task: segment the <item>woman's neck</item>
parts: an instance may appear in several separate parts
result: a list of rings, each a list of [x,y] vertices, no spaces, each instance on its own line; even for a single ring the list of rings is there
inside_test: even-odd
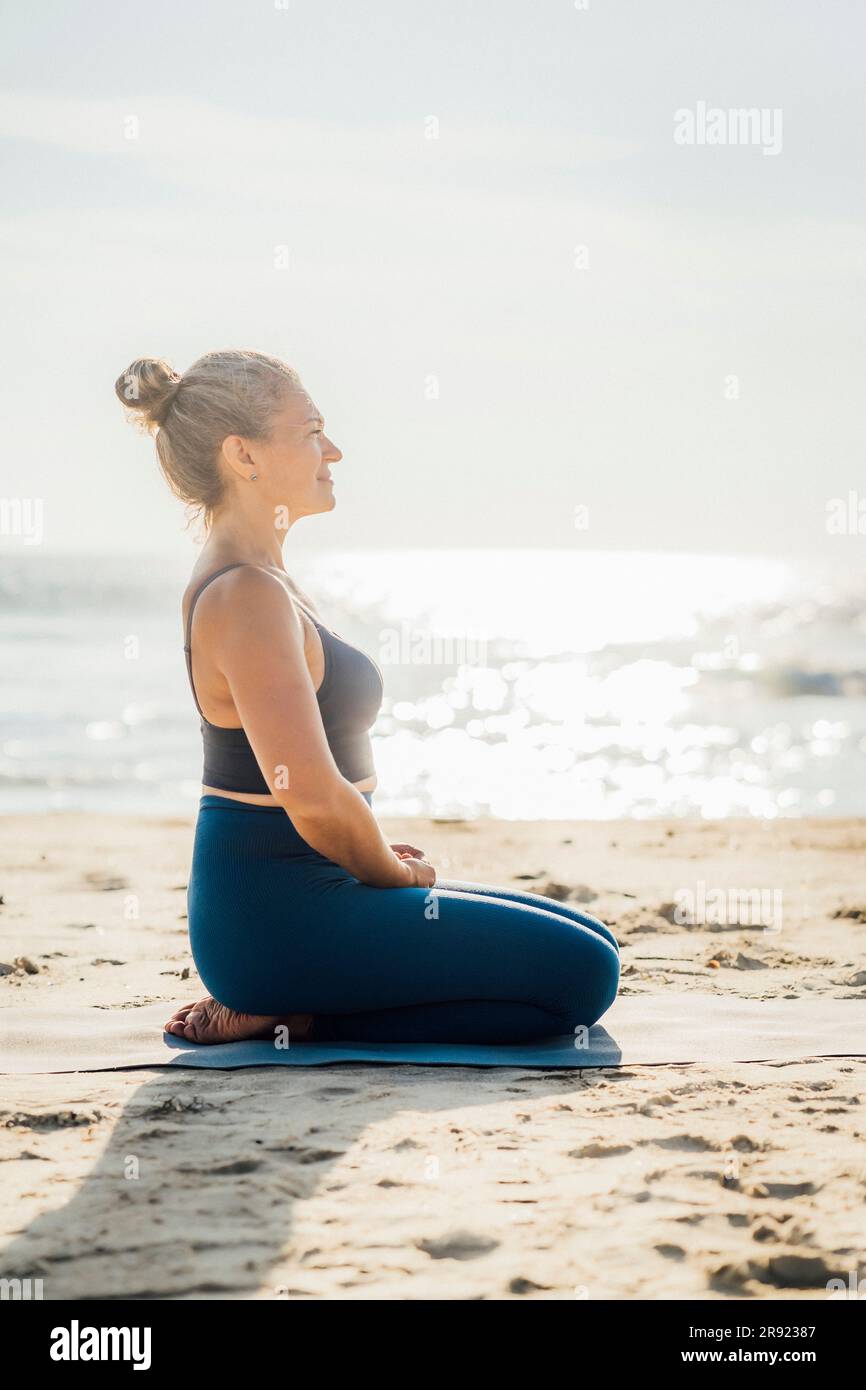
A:
[[[267,529],[227,521],[221,524],[217,521],[210,529],[205,545],[206,549],[222,559],[229,557],[285,571],[285,564],[282,547],[286,532]]]

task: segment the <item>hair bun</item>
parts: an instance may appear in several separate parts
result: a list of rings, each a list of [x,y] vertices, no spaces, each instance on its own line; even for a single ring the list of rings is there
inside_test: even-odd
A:
[[[116,395],[127,409],[139,416],[146,428],[153,430],[164,424],[166,414],[174,399],[182,378],[165,359],[137,358],[115,382]]]

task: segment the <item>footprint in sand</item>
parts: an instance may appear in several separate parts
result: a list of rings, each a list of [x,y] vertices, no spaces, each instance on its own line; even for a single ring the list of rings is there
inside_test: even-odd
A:
[[[201,1173],[210,1176],[239,1176],[249,1174],[258,1171],[264,1166],[260,1160],[242,1159],[228,1162],[210,1167],[195,1167],[183,1165],[179,1166],[178,1171],[186,1173]]]
[[[765,970],[771,968],[771,963],[759,958],[748,956],[742,952],[738,952],[736,956],[730,951],[726,949],[721,949],[716,951],[707,963],[711,967],[715,966],[743,970]]]
[[[415,1241],[415,1246],[435,1259],[454,1259],[463,1261],[479,1258],[498,1248],[499,1242],[492,1238],[466,1231],[460,1230],[435,1238],[426,1238]]]
[[[809,1180],[802,1182],[758,1182],[749,1191],[747,1195],[755,1197],[769,1197],[773,1199],[786,1200],[807,1195],[813,1195],[821,1189]]]
[[[574,1158],[596,1158],[620,1156],[630,1152],[633,1146],[629,1144],[605,1144],[595,1140],[579,1149],[569,1151],[567,1156]]]
[[[691,1152],[704,1152],[717,1151],[725,1147],[716,1141],[697,1135],[683,1133],[665,1138],[648,1141],[654,1147],[670,1151]]]
[[[547,1285],[541,1285],[530,1279],[522,1276],[516,1276],[510,1280],[507,1288],[509,1293],[520,1295],[524,1295],[539,1292],[546,1292],[553,1286]]]
[[[72,1127],[91,1126],[100,1122],[104,1118],[100,1111],[86,1112],[79,1112],[72,1110],[62,1110],[35,1114],[18,1112],[0,1118],[0,1126],[10,1129],[28,1129],[32,1131],[47,1131]]]
[[[268,1147],[268,1151],[285,1155],[300,1165],[308,1165],[341,1159],[345,1156],[343,1151],[339,1151],[322,1148],[304,1148],[292,1145],[277,1145]]]
[[[40,973],[40,967],[33,962],[30,958],[22,956],[14,959],[13,963],[0,963],[0,976],[12,974],[15,975],[34,975]]]
[[[129,887],[129,883],[127,879],[121,876],[108,874],[101,871],[91,871],[84,875],[85,881],[92,887],[104,892],[120,891]]]
[[[820,1255],[787,1252],[779,1254],[772,1254],[760,1259],[750,1259],[734,1265],[728,1264],[720,1266],[709,1274],[709,1286],[716,1291],[740,1291],[751,1281],[777,1288],[826,1289],[830,1279],[841,1278],[847,1282],[848,1272],[840,1267],[835,1258],[829,1260]]]
[[[551,879],[539,884],[536,880],[543,879],[547,871],[543,870],[535,873],[527,873],[512,875],[512,881],[517,882],[537,883],[533,891],[539,895],[558,901],[569,901],[581,904],[586,904],[596,901],[599,896],[597,892],[587,885],[583,884],[572,885],[561,883]]]
[[[840,907],[831,914],[833,919],[843,919],[855,921],[861,923],[866,923],[866,907]]]

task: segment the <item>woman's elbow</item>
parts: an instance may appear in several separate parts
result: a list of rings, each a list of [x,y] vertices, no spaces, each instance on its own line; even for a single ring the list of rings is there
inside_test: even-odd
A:
[[[348,785],[338,774],[310,781],[297,779],[294,783],[290,780],[286,788],[275,788],[274,797],[290,817],[313,823],[325,824],[333,822],[345,809]]]

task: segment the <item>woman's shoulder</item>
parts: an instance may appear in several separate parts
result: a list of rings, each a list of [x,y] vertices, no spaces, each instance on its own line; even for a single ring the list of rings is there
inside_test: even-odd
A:
[[[245,562],[235,562],[208,570],[204,566],[199,573],[193,572],[183,597],[182,608],[188,623],[193,607],[206,626],[213,620],[221,623],[240,615],[246,622],[261,615],[274,616],[281,612],[298,611],[290,592],[277,574],[263,566]]]

